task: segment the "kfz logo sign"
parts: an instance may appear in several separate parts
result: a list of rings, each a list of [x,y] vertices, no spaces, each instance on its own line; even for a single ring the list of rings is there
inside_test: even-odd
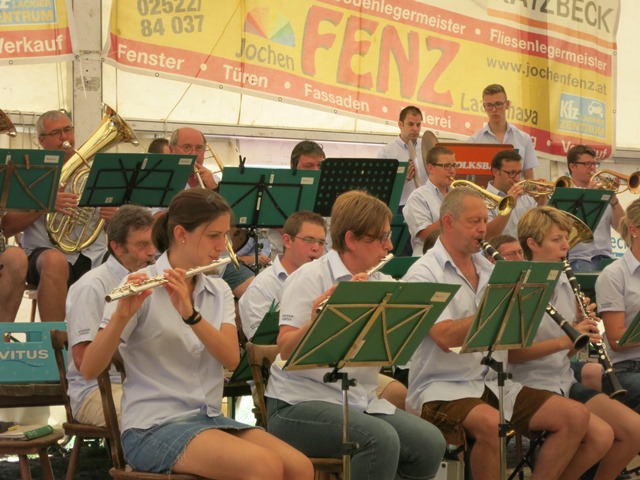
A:
[[[569,119],[574,120],[579,120],[580,116],[580,108],[576,105],[574,100],[566,100],[562,99],[560,107],[560,114],[561,118]]]

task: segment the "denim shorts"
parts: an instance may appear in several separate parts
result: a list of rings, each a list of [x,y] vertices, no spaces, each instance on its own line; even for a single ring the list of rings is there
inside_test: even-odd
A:
[[[597,395],[602,393],[584,385],[581,383],[574,383],[571,387],[569,395],[569,398],[583,404],[587,403],[591,399]]]
[[[215,417],[210,417],[199,415],[189,417],[169,423],[152,427],[148,429],[139,429],[133,428],[125,430],[122,434],[122,445],[126,461],[133,469],[146,472],[163,473],[170,473],[173,467],[183,453],[187,445],[201,432],[210,429],[218,429],[239,431],[244,429],[259,428],[244,424],[222,415]]]

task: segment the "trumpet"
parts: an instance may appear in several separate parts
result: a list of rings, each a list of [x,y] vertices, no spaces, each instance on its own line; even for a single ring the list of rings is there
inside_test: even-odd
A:
[[[608,190],[612,190],[617,194],[627,191],[634,194],[640,194],[640,170],[628,175],[608,169],[598,170],[591,178],[590,181],[600,183],[603,189]]]
[[[211,145],[212,144],[207,143],[206,146],[212,157],[217,165],[219,170],[216,172],[214,170],[214,173],[221,173],[222,174],[224,170],[224,165],[217,154],[216,153]]]
[[[380,262],[366,271],[367,275],[371,275],[378,271],[392,259],[394,258],[394,254],[388,253]],[[326,297],[316,308],[316,313],[319,314],[324,308],[328,301],[330,297]]]
[[[524,189],[524,193],[532,197],[548,196],[552,195],[556,187],[553,183],[544,181],[524,180],[516,183],[516,185],[522,185]]]
[[[166,284],[168,281],[162,274],[148,279],[138,284],[128,283],[114,289],[105,296],[106,303],[123,298],[139,294],[140,292]],[[207,265],[193,268],[186,271],[185,278],[189,278],[201,273],[208,273],[232,262],[237,271],[240,267],[235,254],[232,249],[230,240],[226,236],[225,242],[229,257],[216,260]]]
[[[546,313],[550,316],[569,338],[576,350],[580,350],[584,348],[589,344],[589,336],[580,332],[558,312],[555,306],[550,303],[545,308]],[[483,240],[479,240],[479,245],[488,256],[492,257],[495,261],[504,260],[504,257],[489,243]]]
[[[560,176],[554,183],[555,187],[558,188],[573,188],[574,186],[570,176]]]
[[[510,213],[515,206],[515,199],[511,196],[499,197],[501,196],[493,194],[472,182],[465,180],[454,180],[451,184],[451,188],[467,187],[475,190],[482,195],[488,208],[491,210],[497,209],[500,215],[504,216]]]

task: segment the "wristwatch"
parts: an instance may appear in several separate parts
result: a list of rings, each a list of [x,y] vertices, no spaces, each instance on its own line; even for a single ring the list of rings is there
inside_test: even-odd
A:
[[[202,317],[198,308],[194,305],[192,314],[187,318],[182,318],[185,324],[192,326],[200,322],[202,318]]]

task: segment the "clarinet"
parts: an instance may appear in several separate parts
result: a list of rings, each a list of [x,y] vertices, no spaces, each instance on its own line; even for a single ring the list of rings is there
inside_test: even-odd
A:
[[[550,316],[569,338],[572,342],[575,350],[579,350],[584,348],[589,344],[589,336],[576,330],[571,323],[565,319],[550,302],[545,308],[546,313]],[[492,246],[487,242],[483,240],[478,240],[479,244],[485,253],[494,259],[495,261],[504,260],[500,253]]]
[[[593,344],[597,354],[597,360],[603,368],[606,377],[612,390],[609,398],[613,398],[619,395],[627,394],[627,390],[622,387],[615,373],[614,368],[607,351],[606,346],[603,342]],[[573,271],[567,259],[564,259],[564,272],[566,275],[577,301],[581,314],[586,318],[590,316],[585,304],[586,300],[585,296],[582,291]]]

